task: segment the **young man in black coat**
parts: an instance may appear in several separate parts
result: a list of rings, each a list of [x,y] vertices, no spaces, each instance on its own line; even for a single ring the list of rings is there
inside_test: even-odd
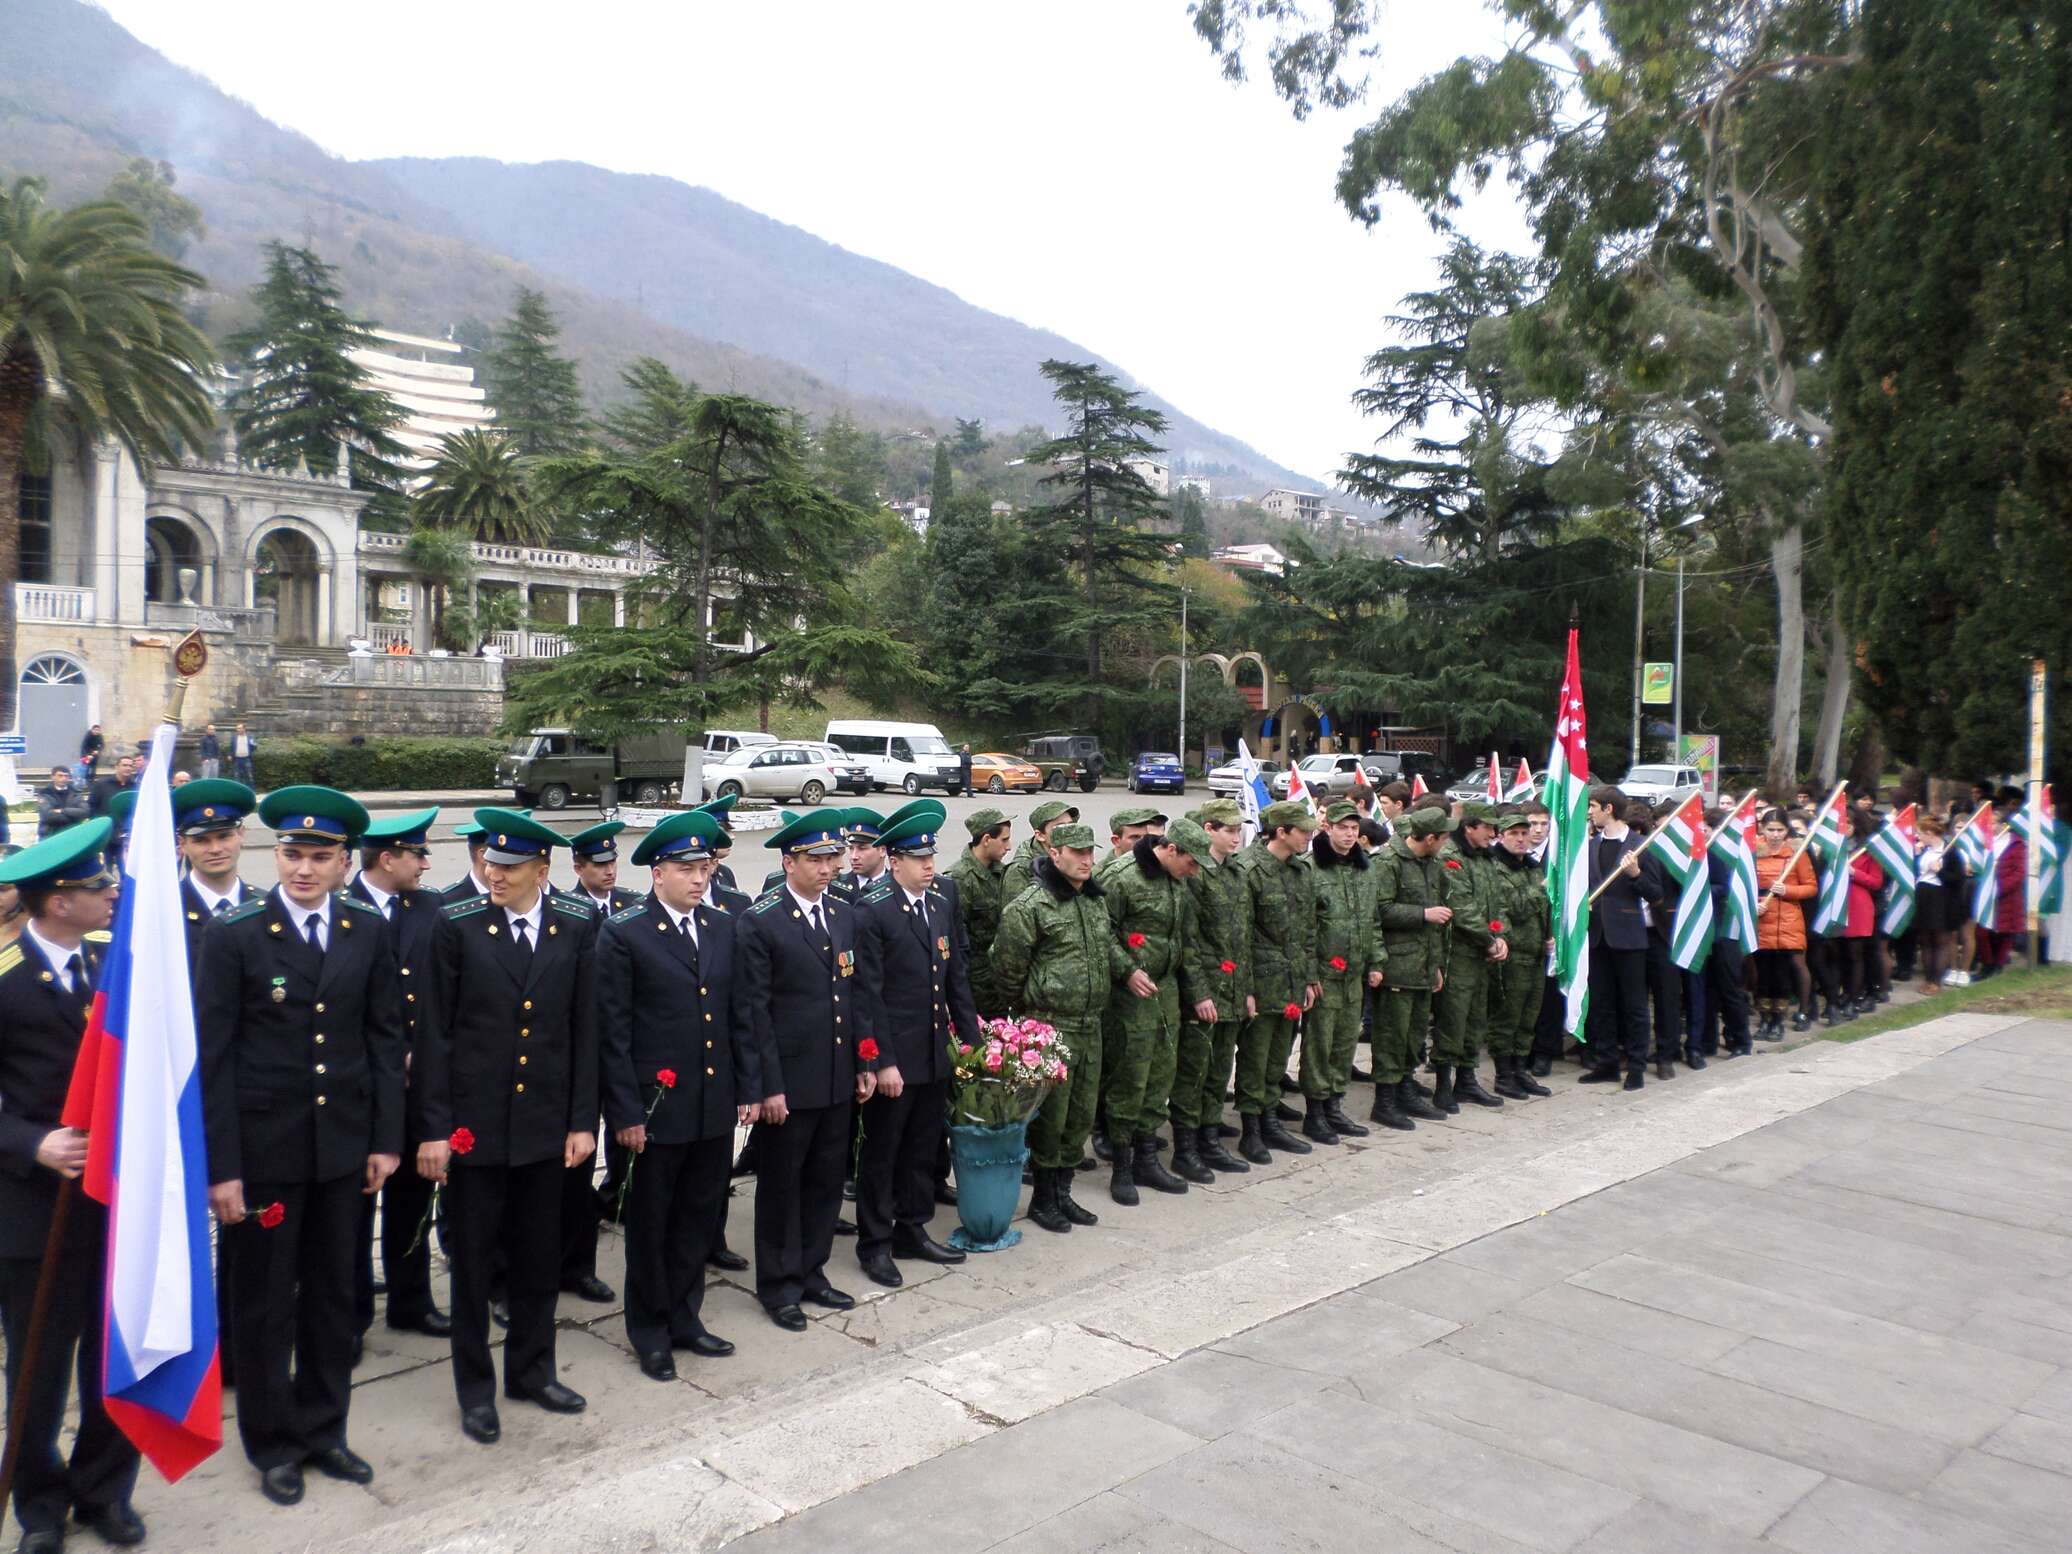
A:
[[[1650,1033],[1648,994],[1648,908],[1659,910],[1665,896],[1660,862],[1642,852],[1646,841],[1623,821],[1627,799],[1617,787],[1606,785],[1593,789],[1588,802],[1590,888],[1612,881],[1590,908],[1590,1003],[1587,1026],[1590,1065],[1580,1083],[1619,1082],[1623,1069],[1625,1090],[1644,1088]]]

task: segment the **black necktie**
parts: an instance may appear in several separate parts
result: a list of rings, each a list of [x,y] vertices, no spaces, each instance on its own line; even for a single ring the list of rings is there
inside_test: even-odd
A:
[[[319,929],[320,915],[312,912],[305,920],[305,934],[308,944],[322,954],[324,948]]]
[[[395,896],[391,896],[383,903],[383,916],[392,922],[395,906]]]
[[[511,926],[515,946],[522,958],[529,958],[533,948],[527,934],[528,920],[524,918],[512,919]]]
[[[678,929],[681,936],[688,945],[691,956],[695,960],[698,954],[698,942],[694,929],[692,916],[687,914],[678,921]]]
[[[213,909],[213,915],[218,918],[225,916],[231,908],[232,903],[226,898],[218,901]]]
[[[67,972],[71,993],[86,993],[92,991],[83,956],[80,952],[75,951],[70,957],[67,963]]]
[[[924,932],[924,937],[929,936],[930,926],[925,896],[915,900],[915,911],[919,919]]]
[[[816,904],[810,909],[809,924],[816,937],[824,937],[825,931],[822,923],[820,907]]]

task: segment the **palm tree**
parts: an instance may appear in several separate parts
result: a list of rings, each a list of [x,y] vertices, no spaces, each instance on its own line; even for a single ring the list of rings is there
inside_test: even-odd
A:
[[[464,589],[474,575],[473,560],[468,540],[454,531],[422,526],[412,533],[401,551],[401,558],[429,593],[432,609],[432,630],[434,641],[443,646],[458,646],[463,650],[472,649],[473,643],[455,644],[447,639],[448,601],[454,589]]]
[[[439,455],[414,503],[416,521],[428,527],[470,530],[478,540],[521,545],[543,545],[551,541],[552,525],[547,512],[531,491],[525,460],[511,440],[500,432],[471,428],[442,437]]]
[[[199,445],[212,427],[215,413],[204,383],[217,358],[207,339],[181,314],[180,303],[204,279],[152,249],[148,224],[125,205],[102,199],[61,211],[44,202],[42,180],[24,178],[0,190],[0,730],[15,726],[17,697],[15,585],[19,576],[19,479],[27,461],[42,466],[61,432],[81,442],[113,436],[138,460],[175,458],[181,444]]]

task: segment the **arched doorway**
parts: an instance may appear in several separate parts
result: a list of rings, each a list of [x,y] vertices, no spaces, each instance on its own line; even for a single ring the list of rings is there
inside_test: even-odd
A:
[[[193,530],[178,518],[152,516],[146,522],[146,555],[145,596],[148,602],[166,604],[201,603],[199,591],[204,559],[201,546]],[[184,570],[193,572],[192,587],[182,590],[180,573]]]
[[[19,723],[25,749],[17,761],[26,774],[76,760],[82,737],[91,722],[88,678],[83,665],[66,654],[37,655],[22,669],[19,685]]]
[[[314,541],[298,530],[282,527],[267,532],[258,544],[253,571],[253,596],[255,608],[273,607],[276,615],[275,642],[290,646],[315,645],[319,640],[320,559]]]

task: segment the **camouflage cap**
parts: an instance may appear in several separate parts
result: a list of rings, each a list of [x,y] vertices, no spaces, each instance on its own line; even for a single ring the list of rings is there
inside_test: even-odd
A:
[[[1242,821],[1242,808],[1237,800],[1229,798],[1213,798],[1204,802],[1194,814],[1201,822],[1230,826],[1240,825]]]
[[[1029,822],[1032,828],[1039,830],[1062,817],[1077,821],[1080,812],[1077,808],[1060,800],[1050,800],[1039,804],[1031,811]]]
[[[1090,850],[1097,845],[1092,827],[1075,821],[1059,824],[1048,836],[1048,845],[1052,847]]]
[[[1319,823],[1315,815],[1305,803],[1293,800],[1283,800],[1268,805],[1260,814],[1261,829],[1269,833],[1276,828],[1292,826],[1308,831],[1318,830]]]
[[[971,837],[975,839],[1008,822],[1008,817],[998,808],[989,807],[980,809],[965,817],[964,823]]]
[[[1445,810],[1436,808],[1423,808],[1412,811],[1398,823],[1408,836],[1418,837],[1444,834],[1455,830],[1455,823]]]
[[[1531,824],[1531,817],[1521,811],[1513,811],[1498,818],[1496,825],[1498,832],[1528,829]]]
[[[1213,853],[1209,837],[1198,823],[1184,817],[1170,823],[1163,840],[1204,865],[1213,863]]]
[[[1111,832],[1117,832],[1127,826],[1163,824],[1167,817],[1161,812],[1148,806],[1133,806],[1116,810],[1111,818]]]
[[[1462,804],[1458,823],[1463,826],[1480,824],[1491,825],[1495,823],[1496,817],[1494,808],[1485,802],[1475,801],[1467,801]]]
[[[1325,824],[1337,824],[1347,820],[1355,820],[1361,818],[1361,812],[1357,806],[1348,799],[1338,799],[1329,803],[1324,809],[1323,818]]]

